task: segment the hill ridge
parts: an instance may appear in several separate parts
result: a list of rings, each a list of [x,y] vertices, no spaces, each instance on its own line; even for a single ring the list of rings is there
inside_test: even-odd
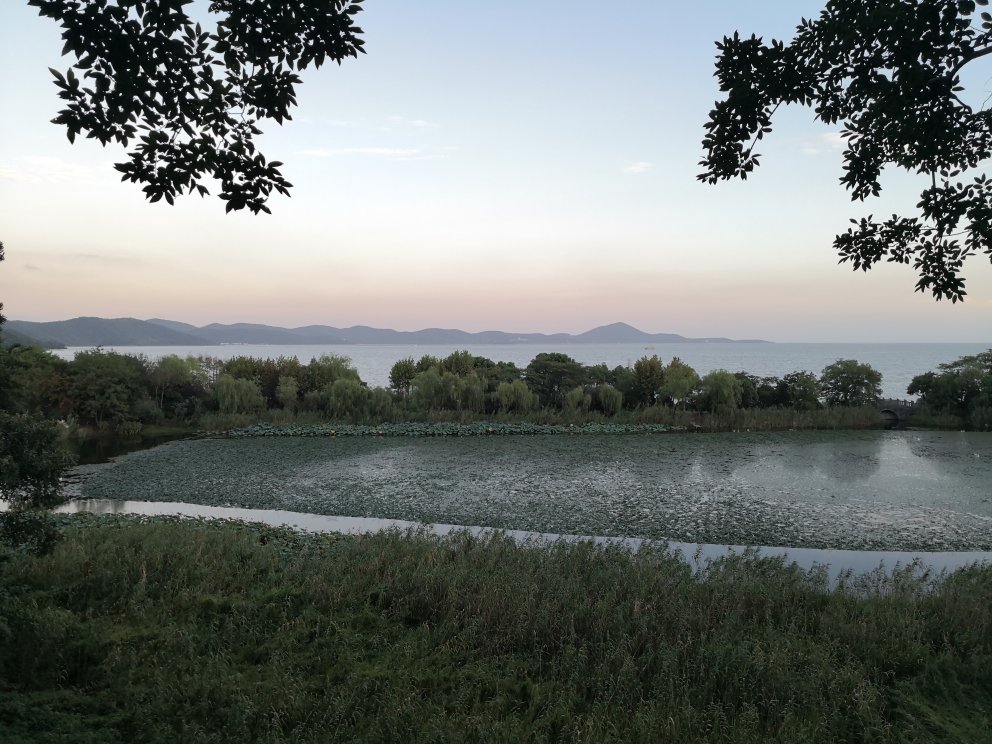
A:
[[[233,344],[286,345],[333,345],[368,344],[396,345],[545,343],[551,345],[570,343],[769,343],[757,340],[735,340],[722,337],[692,338],[670,333],[647,333],[623,322],[601,325],[579,334],[557,333],[517,333],[493,330],[473,332],[450,328],[427,328],[415,331],[404,331],[360,325],[344,328],[315,324],[291,328],[255,323],[213,323],[198,327],[191,324],[166,319],[104,318],[85,316],[62,321],[42,322],[9,320],[6,325],[7,330],[49,345],[76,346],[187,346]]]

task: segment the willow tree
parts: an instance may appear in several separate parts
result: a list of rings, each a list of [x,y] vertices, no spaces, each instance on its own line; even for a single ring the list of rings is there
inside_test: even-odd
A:
[[[811,106],[818,121],[841,126],[845,143],[843,185],[856,201],[880,194],[884,167],[893,166],[923,176],[925,184],[914,215],[852,219],[853,226],[833,240],[841,261],[866,271],[882,260],[913,265],[919,277],[915,289],[957,302],[966,296],[962,267],[968,257],[984,254],[992,260],[992,183],[981,170],[992,154],[992,112],[966,103],[960,74],[969,65],[992,53],[992,15],[979,10],[988,0],[831,0],[816,20],[802,19],[790,43],[734,33],[719,43],[715,74],[725,98],[715,104],[705,128],[702,182],[747,177],[759,163],[758,143],[772,131],[772,117],[783,103]]]

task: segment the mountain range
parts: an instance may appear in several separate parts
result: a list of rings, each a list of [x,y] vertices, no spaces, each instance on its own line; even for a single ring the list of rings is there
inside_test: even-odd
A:
[[[752,339],[737,341],[726,338],[691,338],[669,333],[650,334],[624,323],[616,323],[598,327],[580,334],[509,333],[500,331],[468,332],[455,329],[430,328],[417,331],[401,331],[360,326],[345,328],[317,325],[290,328],[248,323],[222,324],[215,323],[200,327],[176,321],[156,318],[149,319],[80,317],[64,321],[42,322],[8,320],[1,332],[27,338],[47,347],[188,346],[231,344],[290,345],[384,344],[397,345],[506,344],[544,344],[548,345],[586,343],[766,343]]]

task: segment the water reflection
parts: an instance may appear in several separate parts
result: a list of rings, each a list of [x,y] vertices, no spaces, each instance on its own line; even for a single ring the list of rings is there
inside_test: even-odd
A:
[[[206,506],[176,502],[147,502],[104,499],[74,500],[54,510],[60,513],[167,515],[200,518],[237,520],[318,532],[353,534],[367,534],[389,529],[403,530],[425,528],[439,536],[466,529],[477,536],[498,532],[490,528],[444,524],[424,524],[403,520],[333,516],[285,511]],[[923,567],[937,572],[950,571],[977,563],[992,563],[992,552],[858,551],[763,546],[756,548],[763,557],[782,557],[804,569],[823,566],[832,585],[844,571],[862,574],[881,568],[888,571],[917,562]],[[498,530],[519,542],[534,545],[549,544],[559,540],[620,544],[636,551],[642,544],[667,545],[670,551],[679,553],[695,570],[707,560],[744,552],[750,548],[739,545],[724,545],[602,536],[586,536],[516,530]]]
[[[77,460],[80,465],[88,465],[105,463],[116,457],[134,452],[153,448],[165,443],[185,438],[190,436],[189,432],[179,432],[151,437],[122,438],[114,437],[96,437],[85,439],[70,439],[68,443]]]

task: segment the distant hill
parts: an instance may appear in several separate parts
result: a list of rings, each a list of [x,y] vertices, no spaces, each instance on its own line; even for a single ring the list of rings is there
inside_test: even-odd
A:
[[[220,324],[216,323],[200,327],[165,319],[138,320],[131,318],[106,319],[87,317],[63,321],[41,323],[9,320],[4,330],[29,336],[45,343],[67,346],[185,346],[231,344],[311,345],[326,344],[440,345],[475,344],[544,344],[550,347],[559,344],[594,343],[636,343],[641,344],[734,342],[726,338],[689,338],[671,333],[649,334],[622,322],[601,326],[577,335],[566,334],[512,333],[500,331],[468,332],[456,329],[429,328],[417,331],[401,331],[360,326],[345,328],[318,325],[290,328],[248,323]]]
[[[6,323],[0,328],[0,342],[5,346],[21,345],[28,346],[35,346],[47,349],[60,348],[65,348],[62,344],[47,342],[10,329]]]
[[[213,343],[197,336],[157,324],[131,318],[104,319],[93,317],[81,317],[68,320],[49,322],[36,322],[9,320],[6,325],[6,329],[55,345],[70,346],[143,346],[174,345],[178,346],[205,345]]]

